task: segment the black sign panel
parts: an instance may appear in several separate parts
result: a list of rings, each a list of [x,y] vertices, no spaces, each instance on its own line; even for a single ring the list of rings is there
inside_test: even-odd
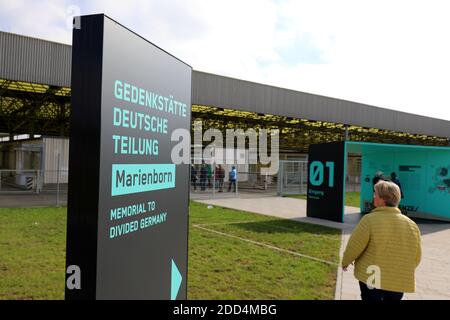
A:
[[[190,155],[191,95],[191,78],[192,68],[104,15],[81,16],[78,29],[74,29],[72,55],[72,104],[70,145],[67,246],[66,299],[186,299],[189,182],[189,163],[178,164],[171,158],[172,148],[181,142],[170,140],[174,130],[183,129],[188,133],[186,143]]]
[[[339,222],[343,222],[344,184],[345,143],[342,142],[310,145],[309,149],[308,170],[307,214],[308,217],[314,217]]]

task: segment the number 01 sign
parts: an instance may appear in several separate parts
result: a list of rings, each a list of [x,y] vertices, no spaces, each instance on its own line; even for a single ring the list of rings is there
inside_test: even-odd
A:
[[[339,222],[343,222],[344,172],[345,166],[345,145],[343,141],[336,143],[329,143],[325,144],[311,145],[309,151],[309,172],[307,200],[307,215],[310,217],[315,217]]]

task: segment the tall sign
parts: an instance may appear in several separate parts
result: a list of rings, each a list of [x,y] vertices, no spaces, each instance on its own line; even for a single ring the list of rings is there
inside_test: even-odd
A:
[[[345,142],[335,142],[322,144],[310,145],[308,159],[308,180],[307,203],[307,216],[340,222],[343,222],[344,204],[344,188]]]
[[[171,158],[172,147],[179,141],[170,141],[175,129],[184,129],[190,132],[191,78],[191,67],[104,15],[81,16],[73,35],[72,62],[72,104],[70,146],[66,274],[66,299],[186,299],[189,182],[189,164],[175,164]]]

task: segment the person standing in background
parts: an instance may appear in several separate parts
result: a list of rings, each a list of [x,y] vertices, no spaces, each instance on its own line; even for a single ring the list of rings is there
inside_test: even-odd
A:
[[[196,191],[197,174],[197,171],[194,165],[192,163],[191,168],[191,183],[194,188],[194,191]]]
[[[225,171],[221,164],[220,166],[219,164],[217,171],[218,169],[217,176],[219,187],[219,192],[223,192],[224,182],[225,175]]]
[[[233,166],[231,171],[229,173],[229,183],[228,192],[232,191],[231,190],[231,186],[233,185],[234,187],[234,191],[232,192],[236,192],[236,187],[237,173],[236,168],[237,167]]]
[[[213,165],[209,164],[207,166],[207,174],[208,188],[212,188],[212,166]]]
[[[391,181],[396,184],[399,188],[401,193],[401,197],[403,200],[404,196],[403,192],[400,181],[397,178],[397,176],[395,172],[392,172],[391,175]]]
[[[207,180],[207,176],[208,172],[206,164],[203,161],[203,163],[200,170],[200,179],[201,191],[205,191],[206,189]]]

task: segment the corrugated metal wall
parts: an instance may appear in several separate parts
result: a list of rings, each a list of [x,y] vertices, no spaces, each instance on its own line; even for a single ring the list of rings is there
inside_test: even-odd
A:
[[[443,120],[410,114],[343,100],[305,93],[221,76],[197,71],[193,71],[192,88],[192,104],[204,105],[262,113],[314,120],[347,124],[442,137],[450,137],[450,121]],[[71,61],[71,46],[13,34],[0,32],[0,78],[70,87]]]
[[[71,46],[66,45],[3,32],[0,32],[0,77],[4,79],[53,85],[57,86],[70,87],[71,61]]]
[[[57,183],[57,175],[59,170],[59,183],[68,183],[69,150],[69,139],[65,138],[43,138],[43,160],[44,180],[44,184],[53,183]],[[58,164],[58,153],[59,155],[59,167]]]
[[[279,88],[241,80],[200,72],[194,72],[192,82],[192,98],[193,104],[212,106],[276,115],[320,121],[324,121],[375,128],[420,134],[424,134],[442,137],[450,137],[450,121],[443,120],[400,112],[348,101]]]

